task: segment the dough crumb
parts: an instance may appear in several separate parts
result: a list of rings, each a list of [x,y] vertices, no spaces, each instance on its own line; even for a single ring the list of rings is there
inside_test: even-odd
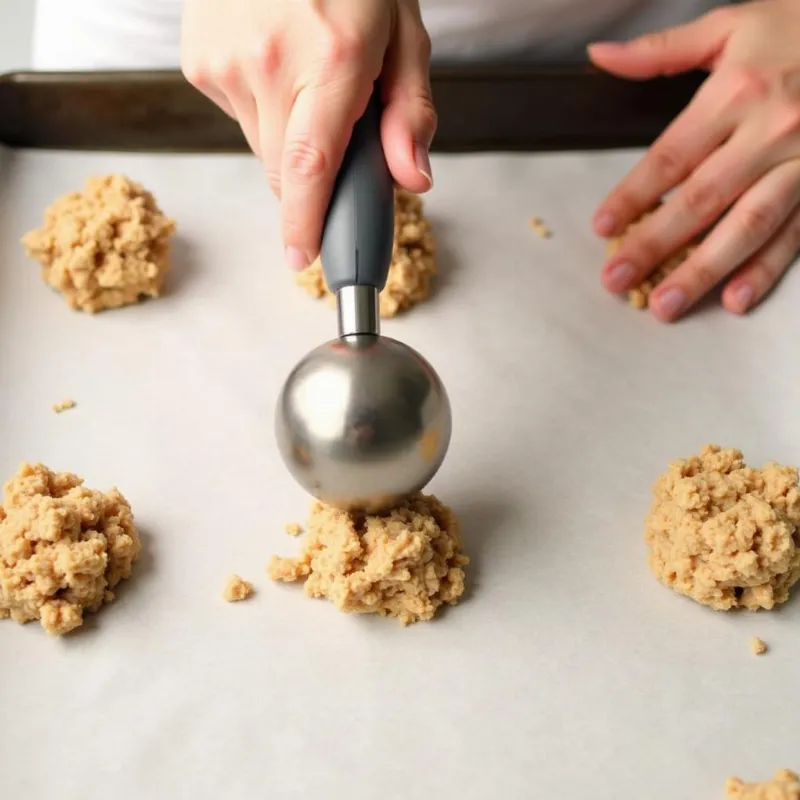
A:
[[[682,248],[658,267],[642,282],[627,293],[629,305],[638,310],[646,309],[649,304],[649,297],[656,287],[681,265],[698,246],[700,240],[695,240]],[[623,241],[636,227],[653,214],[656,209],[642,215],[636,220],[628,225],[622,235],[610,238],[607,245],[607,256],[610,257],[618,251]]]
[[[158,297],[169,265],[169,239],[175,229],[175,222],[161,212],[151,193],[121,174],[88,178],[82,190],[65,194],[45,210],[43,226],[26,234],[22,240],[28,255],[40,262],[44,281],[60,292],[71,308],[93,313],[138,302],[143,297]]]
[[[716,610],[745,609],[769,609],[788,600],[791,588],[800,578],[800,494],[797,469],[771,462],[759,469],[747,467],[739,450],[707,444],[698,455],[672,462],[653,487],[653,503],[645,524],[645,539],[650,548],[649,564],[655,576],[668,587]]]
[[[545,239],[550,238],[553,234],[545,224],[541,218],[535,216],[530,219],[529,224],[533,230],[540,238]]]
[[[53,405],[52,409],[55,413],[59,414],[67,410],[72,409],[76,407],[76,402],[72,399],[65,399]]]
[[[429,297],[432,280],[437,273],[435,254],[435,243],[430,222],[423,216],[423,202],[418,196],[398,189],[395,194],[395,211],[393,252],[386,285],[379,298],[380,316],[384,318],[392,317]],[[331,304],[336,300],[325,284],[321,263],[318,259],[297,276],[297,282],[308,294],[315,298],[327,297]]]
[[[305,592],[308,597],[330,599],[340,611],[352,613],[377,613],[385,617],[394,617],[404,625],[433,618],[438,608],[444,604],[456,605],[464,591],[465,574],[463,568],[470,561],[461,552],[459,523],[453,512],[432,495],[419,494],[410,498],[401,506],[381,515],[360,515],[347,513],[319,503],[313,503],[307,527],[307,540],[303,551],[297,559],[273,557],[266,570],[272,580],[289,582],[305,580]]]
[[[765,642],[761,639],[756,637],[752,640],[751,645],[751,650],[754,655],[761,655],[767,652],[768,648]]]
[[[285,527],[285,532],[291,536],[296,537],[302,534],[303,530],[302,526],[297,523],[287,523]]]
[[[727,800],[800,800],[800,776],[789,770],[782,770],[777,772],[773,780],[769,782],[746,784],[738,778],[729,778],[726,785],[726,794]]]
[[[82,479],[70,473],[56,473],[41,464],[23,464],[17,473],[5,484],[3,502],[0,506],[0,618],[10,617],[21,624],[38,619],[49,635],[64,635],[82,624],[84,611],[95,612],[114,599],[113,588],[123,579],[130,577],[133,564],[140,553],[140,542],[129,503],[115,488],[105,493],[84,488]]]
[[[233,573],[229,578],[223,593],[223,598],[228,602],[236,602],[244,600],[251,596],[254,592],[253,584],[241,578],[241,577]]]

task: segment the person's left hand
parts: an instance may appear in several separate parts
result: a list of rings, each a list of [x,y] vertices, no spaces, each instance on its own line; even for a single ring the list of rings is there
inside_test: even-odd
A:
[[[639,284],[659,265],[699,233],[711,230],[697,249],[650,296],[650,309],[660,321],[674,321],[720,282],[728,280],[721,299],[726,310],[745,314],[772,289],[800,251],[800,0],[758,0],[745,5],[722,7],[691,23],[621,44],[601,43],[588,48],[595,65],[625,78],[644,79],[706,67],[712,73],[686,108],[600,206],[594,217],[594,228],[601,237],[618,234],[640,214],[653,208],[668,191],[677,189],[659,209],[634,229],[603,269],[602,280],[609,290],[619,294]]]

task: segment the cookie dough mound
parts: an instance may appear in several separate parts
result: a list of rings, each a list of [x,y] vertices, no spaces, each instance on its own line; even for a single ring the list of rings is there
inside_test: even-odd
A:
[[[681,265],[696,248],[699,242],[694,241],[679,250],[665,262],[657,267],[639,286],[635,287],[628,292],[628,301],[631,306],[637,309],[646,309],[649,303],[649,297],[656,287]],[[639,225],[654,212],[652,211],[642,215],[628,226],[622,235],[608,240],[607,253],[609,257],[617,252],[625,238]]]
[[[316,502],[312,507],[304,550],[298,559],[273,557],[266,570],[272,579],[287,582],[305,580],[305,593],[311,598],[330,598],[341,612],[372,613],[397,618],[404,626],[420,620],[430,620],[442,604],[455,605],[463,593],[465,576],[463,568],[469,559],[461,553],[459,524],[454,514],[431,495],[420,494],[408,499],[401,507],[380,515],[353,515]]]
[[[140,543],[129,504],[115,488],[105,493],[84,488],[82,479],[72,474],[51,472],[46,466],[23,464],[16,475],[5,484],[3,504],[0,508],[0,618],[10,617],[21,624],[38,619],[49,635],[63,635],[81,625],[85,611],[95,612],[115,598],[111,589],[131,574],[132,566],[140,551]]]
[[[169,239],[175,229],[175,223],[161,212],[152,195],[141,186],[119,174],[87,179],[83,191],[66,194],[45,210],[44,226],[26,234],[22,241],[29,256],[40,262],[44,281],[61,293],[71,308],[91,313],[136,303],[143,297],[158,297],[169,265]]]
[[[726,790],[726,796],[728,800],[800,800],[800,776],[788,770],[777,771],[773,781],[764,783],[746,784],[738,778],[730,778],[727,783]]]
[[[423,215],[423,205],[419,196],[398,189],[395,194],[395,214],[393,254],[386,285],[379,298],[381,317],[387,318],[394,317],[400,312],[428,298],[432,279],[436,275],[435,244],[430,223]],[[298,283],[314,298],[327,297],[332,303],[334,298],[325,283],[321,263],[319,259],[297,276]]]
[[[740,451],[707,444],[696,457],[674,461],[654,485],[652,507],[646,522],[645,539],[650,548],[649,565],[659,580],[676,591],[716,610],[771,608],[788,600],[790,589],[800,578],[800,496],[797,468],[768,463],[760,469],[747,467]]]

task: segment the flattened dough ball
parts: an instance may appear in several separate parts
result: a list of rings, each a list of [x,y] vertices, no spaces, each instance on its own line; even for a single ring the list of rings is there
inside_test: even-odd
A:
[[[726,794],[727,800],[800,800],[800,777],[792,771],[782,770],[777,772],[773,780],[768,782],[747,784],[737,778],[728,779],[726,787]]]
[[[679,593],[716,610],[745,609],[769,609],[788,600],[791,588],[800,578],[800,497],[797,468],[768,463],[760,469],[747,467],[739,450],[707,444],[697,456],[672,462],[653,487],[653,503],[646,521],[645,539],[650,549],[649,565],[659,580]]]
[[[273,557],[266,570],[273,580],[290,582],[305,580],[305,592],[308,597],[330,599],[340,611],[354,613],[374,613],[398,619],[403,625],[433,618],[438,608],[444,604],[455,605],[463,594],[465,576],[463,568],[469,561],[461,552],[459,525],[454,513],[431,495],[418,494],[399,507],[382,515],[354,515],[317,503],[313,505],[307,527],[305,547],[298,559]]]
[[[175,229],[175,222],[163,214],[150,193],[123,175],[88,178],[82,191],[66,194],[46,209],[43,226],[26,234],[22,241],[29,256],[40,262],[44,281],[61,293],[71,308],[91,313],[136,303],[143,297],[159,297],[169,265],[169,239]]]
[[[23,466],[5,485],[3,504],[0,508],[0,617],[23,623],[38,619],[49,635],[63,635],[81,625],[85,611],[95,612],[114,599],[113,588],[122,580],[129,577],[140,550],[140,542],[129,504],[115,488],[105,493],[84,488],[82,479],[70,473],[56,473],[41,464]]]
[[[631,306],[637,309],[644,309],[648,307],[650,295],[656,287],[681,265],[696,248],[699,242],[695,241],[685,246],[659,266],[643,281],[636,287],[628,291],[628,301]],[[656,210],[645,213],[629,225],[621,236],[609,238],[607,248],[607,257],[611,256],[617,252],[625,238],[640,224]]]
[[[386,285],[379,298],[380,316],[386,318],[394,317],[400,312],[428,298],[432,280],[436,274],[435,245],[430,222],[424,217],[422,200],[418,196],[398,189],[395,194],[395,216],[393,254]],[[297,280],[300,286],[314,298],[326,297],[332,302],[334,298],[325,283],[321,263],[319,259],[298,275]]]

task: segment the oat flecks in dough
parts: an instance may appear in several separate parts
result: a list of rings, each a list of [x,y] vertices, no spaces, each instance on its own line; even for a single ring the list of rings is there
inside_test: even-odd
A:
[[[395,194],[395,213],[393,253],[386,286],[380,295],[380,316],[386,318],[394,317],[400,312],[428,298],[432,280],[436,274],[435,243],[430,222],[424,217],[422,200],[416,195],[398,189]],[[297,282],[307,293],[316,298],[327,297],[333,303],[333,297],[325,283],[321,263],[319,259],[297,276]]]
[[[114,599],[111,589],[131,574],[133,564],[140,552],[140,542],[129,504],[115,488],[105,493],[84,488],[82,479],[72,474],[51,472],[46,466],[24,464],[5,485],[3,504],[0,508],[0,617],[10,617],[21,624],[38,618],[49,635],[65,634],[82,624],[84,611],[93,612]]]
[[[649,563],[656,577],[674,590],[716,610],[772,608],[788,599],[791,586],[800,579],[800,552],[798,530],[800,523],[800,496],[797,468],[770,463],[759,469],[747,467],[740,451],[707,444],[698,456],[674,461],[654,485],[652,507],[646,521],[645,539],[650,548]]]
[[[767,652],[768,648],[766,644],[762,639],[758,638],[754,638],[751,642],[751,650],[754,655],[762,655]]]
[[[22,241],[29,256],[41,263],[43,280],[63,295],[70,307],[92,313],[138,302],[143,297],[159,297],[169,265],[169,239],[175,229],[175,223],[161,212],[152,195],[138,184],[121,175],[88,178],[82,191],[66,194],[46,209],[43,226],[26,234]]]
[[[254,592],[253,584],[247,581],[234,573],[229,578],[223,593],[223,598],[228,602],[238,602],[249,598]]]
[[[404,625],[433,618],[438,608],[444,604],[456,605],[463,593],[465,577],[463,568],[469,561],[461,552],[459,525],[454,513],[431,495],[418,494],[399,507],[382,515],[354,515],[317,503],[312,506],[304,550],[298,559],[273,557],[268,566],[268,574],[274,580],[287,582],[305,580],[305,593],[310,597],[331,599],[341,612],[373,613],[396,618]]]
[[[800,800],[800,776],[789,770],[782,770],[777,772],[773,780],[768,782],[747,784],[738,778],[729,778],[726,787],[726,800]]]
[[[686,245],[659,266],[642,282],[628,292],[628,301],[631,306],[637,309],[644,309],[648,307],[650,295],[658,285],[662,282],[683,263],[699,244],[697,240]],[[618,251],[624,239],[639,225],[656,210],[643,214],[636,220],[629,224],[621,236],[609,238],[607,248],[607,256],[610,257]]]
[[[59,414],[65,411],[72,409],[76,407],[76,402],[72,399],[66,399],[52,405],[52,409],[55,413]]]

